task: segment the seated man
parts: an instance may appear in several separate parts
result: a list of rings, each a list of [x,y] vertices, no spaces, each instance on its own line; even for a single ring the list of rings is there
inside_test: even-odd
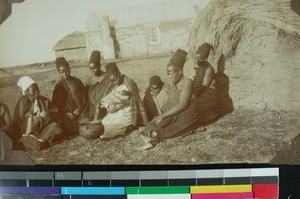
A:
[[[112,89],[111,93],[116,93],[122,90],[128,91],[133,94],[127,103],[123,103],[116,106],[114,110],[109,113],[102,119],[102,123],[104,126],[104,134],[99,138],[104,139],[110,139],[116,136],[120,136],[124,134],[128,129],[128,127],[133,127],[145,125],[147,122],[147,117],[141,100],[139,95],[137,86],[135,82],[130,78],[125,75],[121,74],[115,62],[106,65],[106,71],[109,76],[110,80],[114,85],[113,89]]]
[[[149,85],[147,89],[146,90],[145,95],[143,101],[148,118],[149,122],[150,121],[156,116],[161,114],[161,110],[163,102],[162,103],[163,97],[164,96],[160,95],[162,89],[166,89],[168,86],[161,80],[159,76],[155,75],[151,77],[149,81]]]
[[[100,65],[101,58],[101,54],[100,52],[95,50],[91,54],[89,61],[89,69],[91,73],[91,74],[86,81],[85,84],[88,91],[89,103],[89,116],[90,120],[98,120],[99,118],[103,118],[106,113],[105,109],[103,108],[99,108],[100,104],[99,104],[102,99],[103,98],[110,92],[113,86],[114,85],[110,82],[109,78],[106,73],[101,70],[101,63]]]
[[[207,124],[217,117],[217,115],[214,111],[216,107],[217,93],[215,87],[215,73],[213,68],[207,61],[212,46],[207,43],[203,43],[198,49],[196,53],[196,58],[195,75],[193,79],[193,87],[192,89],[193,93],[197,98],[198,119],[199,125],[203,125]]]
[[[161,114],[153,118],[151,122],[147,124],[144,130],[147,134],[148,138],[142,135],[145,145],[140,148],[142,149],[148,149],[154,146],[154,143],[160,140],[171,138],[176,136],[187,130],[189,128],[197,121],[197,115],[196,104],[194,100],[194,96],[192,94],[192,80],[184,76],[183,72],[183,68],[186,60],[187,54],[184,50],[178,49],[173,55],[167,66],[167,74],[169,78],[170,84],[169,88],[161,91],[161,95],[165,95],[167,99],[166,103],[163,105]]]
[[[21,98],[17,103],[15,109],[12,125],[11,134],[13,141],[14,149],[23,149],[23,145],[27,150],[40,150],[44,147],[50,146],[61,137],[62,133],[62,129],[59,124],[60,123],[56,108],[49,99],[43,96],[39,95],[39,88],[35,81],[28,77],[29,76],[25,76],[19,79],[18,84],[22,89],[24,94]]]
[[[9,134],[10,129],[11,127],[12,121],[10,113],[8,108],[6,104],[0,102],[0,129],[2,129],[5,133]]]
[[[88,96],[87,91],[83,83],[77,78],[71,76],[70,71],[69,63],[62,57],[56,58],[56,67],[59,74],[61,76],[61,80],[57,83],[53,91],[52,101],[57,108],[62,122],[62,127],[67,135],[72,136],[79,134],[79,122],[84,119],[88,119]]]

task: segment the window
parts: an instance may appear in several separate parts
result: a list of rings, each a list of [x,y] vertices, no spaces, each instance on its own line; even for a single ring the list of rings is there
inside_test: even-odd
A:
[[[158,27],[148,27],[147,32],[148,30],[148,38],[149,44],[153,44],[158,43],[160,42],[159,35],[159,31]]]

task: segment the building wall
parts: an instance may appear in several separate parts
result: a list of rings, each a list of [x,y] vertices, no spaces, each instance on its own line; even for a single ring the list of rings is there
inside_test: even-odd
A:
[[[67,58],[65,59],[69,61],[71,60],[75,60],[86,59],[87,55],[87,51],[86,48],[78,48],[76,49],[70,49],[59,51],[55,51],[55,54],[56,58],[59,57],[64,57]]]
[[[101,49],[101,41],[103,40],[103,36],[101,28],[96,30],[90,30],[85,32],[86,40],[87,54],[86,59],[89,59],[89,57],[93,50],[99,50],[101,52],[101,56],[104,56],[105,53]]]
[[[189,35],[192,24],[192,20],[185,19],[187,20],[174,21],[168,22],[164,22],[160,23],[159,27],[161,34],[161,46],[160,50],[163,52],[168,52],[177,50],[179,48],[185,49],[188,42]]]
[[[139,56],[147,54],[147,44],[146,40],[147,40],[146,34],[146,30],[144,25],[136,25],[138,26],[124,27],[120,28],[116,28],[116,38],[120,46],[120,57],[122,58],[135,56]]]
[[[121,56],[122,58],[129,57],[145,55],[153,55],[158,54],[171,53],[178,48],[185,48],[188,40],[190,28],[192,24],[192,21],[188,19],[184,20],[180,20],[167,22],[163,22],[127,27],[116,28],[116,36],[120,46]],[[152,44],[148,41],[147,26],[158,26],[159,32],[160,42]]]
[[[86,37],[87,55],[86,59],[89,59],[90,55],[91,55],[92,51],[97,50],[101,52],[101,55],[102,59],[114,59],[115,57],[115,53],[112,38],[108,36],[107,31],[108,30],[100,29],[95,29],[97,30],[92,30],[86,31],[85,35]]]
[[[126,27],[116,27],[115,31],[116,37],[120,50],[119,54],[121,59],[122,58],[140,56],[144,56],[162,54],[170,54],[179,48],[185,49],[187,44],[191,25],[192,25],[192,20],[187,19],[181,20],[138,25]],[[101,52],[103,59],[113,59],[116,57],[113,45],[112,39],[107,33],[107,28],[103,28],[95,30],[90,30],[86,31],[87,59],[93,50],[98,50]],[[159,31],[159,36],[160,40],[159,43],[155,43],[151,44],[148,40],[148,35],[147,28],[150,26],[154,26],[158,27]]]

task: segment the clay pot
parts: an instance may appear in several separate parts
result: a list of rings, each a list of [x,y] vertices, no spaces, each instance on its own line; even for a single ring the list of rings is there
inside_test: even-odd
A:
[[[99,138],[103,133],[104,131],[104,127],[101,121],[92,121],[85,123],[81,123],[79,126],[79,132],[80,136],[81,136],[87,139],[91,140]]]

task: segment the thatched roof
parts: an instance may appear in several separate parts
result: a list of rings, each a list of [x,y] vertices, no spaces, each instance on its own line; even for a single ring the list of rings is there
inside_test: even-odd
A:
[[[57,42],[57,43],[53,48],[52,50],[57,51],[65,50],[68,49],[85,48],[86,48],[86,44],[85,33],[83,32],[75,31],[77,32],[73,32],[73,33],[66,36]]]
[[[204,4],[202,0],[173,0],[171,1],[164,1],[157,3],[148,4],[112,9],[114,10],[106,10],[90,12],[86,24],[86,29],[96,29],[102,27],[101,20],[101,16],[109,16],[110,21],[115,21],[115,27],[121,27],[142,24],[152,22],[168,21],[173,20],[184,19],[189,18],[194,19],[197,15],[195,8],[193,8],[193,5],[199,5],[199,8],[202,9]]]
[[[200,13],[195,21],[193,30],[190,35],[189,48],[190,53],[195,52],[198,46],[205,42],[213,44],[214,48],[222,51],[228,58],[233,55],[236,47],[243,34],[245,24],[258,21],[273,25],[276,29],[283,31],[286,35],[290,37],[291,41],[300,44],[300,16],[291,9],[291,4],[290,0],[274,0],[270,1],[260,0],[211,0],[210,4]]]

